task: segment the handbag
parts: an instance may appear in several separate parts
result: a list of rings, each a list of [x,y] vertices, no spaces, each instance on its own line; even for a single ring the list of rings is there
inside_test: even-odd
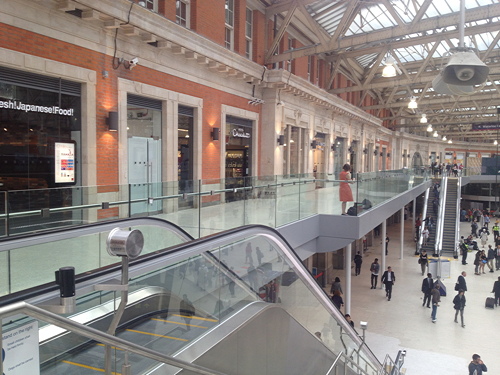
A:
[[[461,290],[460,289],[458,282],[455,284],[455,286],[454,290],[457,291]]]
[[[419,258],[418,260],[418,264],[421,264],[421,260],[423,259]]]

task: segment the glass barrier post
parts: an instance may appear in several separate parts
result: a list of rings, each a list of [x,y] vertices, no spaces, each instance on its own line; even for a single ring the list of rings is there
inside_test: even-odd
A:
[[[198,195],[197,193],[198,201],[198,238],[201,238],[201,221],[202,197],[201,193],[202,185],[202,180],[198,180]]]

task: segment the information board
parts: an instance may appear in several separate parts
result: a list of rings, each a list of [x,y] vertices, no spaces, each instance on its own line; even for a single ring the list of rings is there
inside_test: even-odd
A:
[[[55,153],[55,172],[55,184],[73,184],[76,182],[75,175],[75,143],[64,143],[56,142],[54,147]]]
[[[13,329],[2,334],[3,344],[2,353],[3,365],[4,375],[40,375],[39,351],[38,322],[37,321]]]

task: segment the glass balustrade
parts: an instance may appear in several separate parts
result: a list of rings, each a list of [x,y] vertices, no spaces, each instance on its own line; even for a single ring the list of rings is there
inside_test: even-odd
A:
[[[0,203],[0,236],[4,237],[121,218],[149,216],[162,218],[178,225],[196,238],[244,225],[259,223],[273,227],[278,227],[317,214],[339,215],[341,211],[338,191],[340,181],[332,179],[328,175],[316,176],[309,174],[251,177],[240,178],[236,181],[229,179],[210,179],[197,181],[167,182],[151,184],[143,184],[139,187],[130,185],[79,187],[2,192],[3,199]],[[351,184],[354,200],[363,208],[358,210],[358,214],[419,185],[429,178],[425,169],[401,169],[403,170],[373,172],[357,174]]]

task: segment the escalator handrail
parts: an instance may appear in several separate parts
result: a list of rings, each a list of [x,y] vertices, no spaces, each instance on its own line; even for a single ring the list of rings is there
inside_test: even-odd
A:
[[[180,244],[169,249],[169,253],[163,256],[171,256],[175,257],[179,252],[189,252],[188,256],[193,256],[213,249],[217,247],[223,247],[235,242],[246,239],[251,236],[258,235],[264,236],[273,241],[288,258],[294,271],[303,279],[307,279],[306,285],[309,289],[320,301],[329,314],[335,317],[338,323],[355,343],[361,346],[362,342],[358,335],[356,335],[352,328],[341,313],[334,307],[325,291],[319,286],[312,276],[304,267],[299,257],[288,242],[278,231],[273,228],[258,224],[253,224],[231,229],[194,240],[188,243]],[[364,346],[363,351],[375,365],[380,367],[381,363],[370,349]]]
[[[131,352],[138,355],[146,357],[159,362],[191,371],[197,374],[208,375],[227,375],[220,372],[166,355],[128,341],[76,322],[25,302],[18,302],[7,306],[0,307],[0,318],[4,319],[10,316],[21,314],[55,325],[90,339]],[[3,372],[3,363],[0,361],[0,373]],[[2,340],[0,334],[0,345]]]

